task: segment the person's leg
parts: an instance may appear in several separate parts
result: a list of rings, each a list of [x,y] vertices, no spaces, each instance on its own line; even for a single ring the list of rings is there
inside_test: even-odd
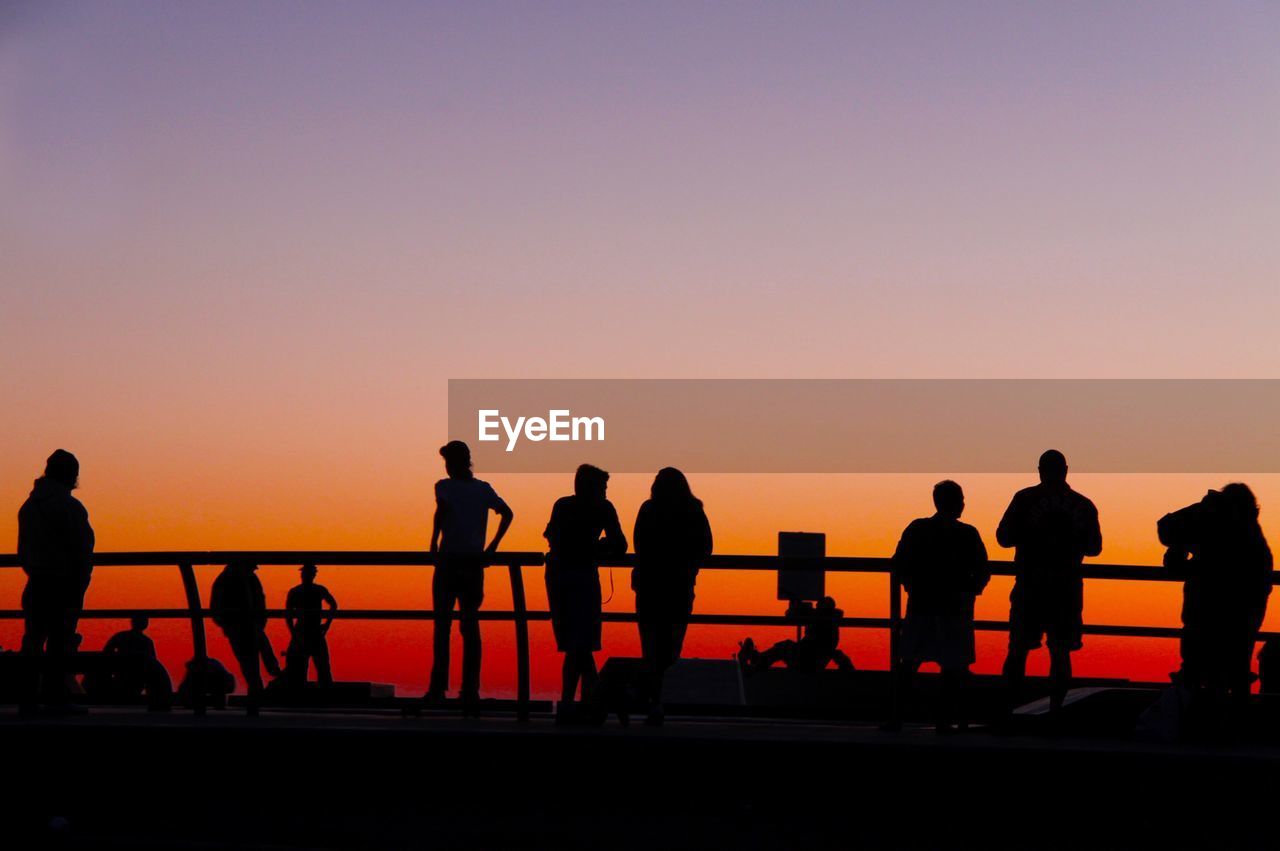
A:
[[[257,629],[257,636],[258,647],[262,657],[263,666],[271,677],[279,677],[282,673],[277,656],[264,629]],[[305,677],[305,666],[304,668],[304,679]]]
[[[1050,663],[1050,702],[1051,712],[1056,712],[1061,709],[1071,682],[1072,674],[1072,669],[1070,645],[1063,642],[1053,641],[1049,643]]]
[[[790,667],[796,645],[794,640],[787,639],[776,643],[766,650],[757,654],[756,665],[759,669],[768,669],[780,661],[786,663]]]
[[[261,702],[263,687],[260,669],[260,650],[258,634],[253,628],[243,628],[227,634],[228,640],[246,685],[248,710],[250,714],[256,714]]]
[[[938,716],[939,729],[950,732],[952,724],[959,723],[962,727],[968,724],[963,701],[963,690],[968,671],[965,667],[948,666],[943,668],[941,674],[942,684]]]
[[[479,697],[480,676],[482,659],[482,649],[480,624],[477,615],[483,601],[483,567],[473,567],[474,573],[467,576],[467,586],[464,594],[459,596],[459,624],[463,645],[463,667],[461,696],[465,702],[476,702]]]
[[[657,664],[658,641],[657,636],[657,626],[641,608],[638,603],[638,628],[641,650],[641,664],[637,676],[637,686],[638,696],[645,705],[652,703],[653,682]]]
[[[1016,641],[1015,637],[1011,635],[1007,655],[1002,667],[1002,672],[1008,707],[1010,711],[1017,706],[1022,699],[1026,666],[1029,649]]]
[[[432,599],[434,616],[433,637],[433,660],[428,695],[442,699],[448,690],[449,682],[450,652],[450,640],[453,612],[457,597],[451,574],[445,566],[436,566],[432,582]]]
[[[291,690],[297,690],[303,688],[307,680],[308,655],[304,640],[301,634],[295,633],[286,649],[285,658],[285,668],[284,672],[287,684]]]
[[[560,714],[568,713],[578,687],[579,675],[577,660],[574,653],[568,651],[563,654],[562,671],[562,685],[560,701],[557,708]]]
[[[591,694],[598,681],[598,671],[592,651],[584,651],[580,664],[581,688],[581,696],[584,703],[588,702],[591,698]]]
[[[49,607],[36,583],[28,578],[20,603],[24,614],[24,630],[21,642],[22,667],[21,700],[23,708],[34,708],[38,701],[41,689],[40,685],[43,674],[45,647],[49,634],[51,620]]]
[[[920,660],[912,659],[903,659],[895,666],[893,678],[893,692],[890,709],[890,720],[881,728],[887,731],[895,732],[901,729],[902,722],[906,712],[906,708],[910,705],[915,676],[921,664]]]
[[[322,632],[315,636],[312,646],[312,655],[316,671],[318,683],[324,686],[332,685],[333,681],[331,669],[330,655],[326,635]]]

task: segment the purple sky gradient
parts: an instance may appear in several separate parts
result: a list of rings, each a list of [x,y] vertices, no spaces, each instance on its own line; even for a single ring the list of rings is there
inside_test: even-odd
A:
[[[0,328],[5,338],[3,504],[15,504],[53,441],[143,466],[251,469],[274,463],[390,470],[393,446],[411,447],[409,462],[433,471],[448,377],[1105,377],[1275,377],[1280,364],[1275,325],[1280,305],[1280,9],[1275,3],[854,3],[793,5],[774,3],[9,3],[0,17]],[[174,492],[195,482],[196,470],[168,481]]]

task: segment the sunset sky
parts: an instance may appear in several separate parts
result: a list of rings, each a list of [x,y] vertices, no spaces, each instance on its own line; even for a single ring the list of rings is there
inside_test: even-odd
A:
[[[1053,4],[997,3],[454,3],[5,3],[0,10],[0,328],[7,345],[0,377],[0,550],[12,551],[17,509],[53,447],[75,451],[100,549],[426,548],[449,377],[1277,377],[1280,303],[1280,6],[1271,3]],[[773,552],[779,529],[826,531],[831,554],[888,555],[906,522],[928,512],[932,476],[694,476],[723,552]],[[1245,478],[1258,493],[1269,538],[1280,541],[1280,476],[1082,475],[1074,482],[1100,506],[1107,562],[1158,563],[1154,519],[1232,478]],[[424,627],[395,636],[353,626],[337,672],[423,686],[428,654]],[[490,476],[517,512],[508,548],[537,550],[552,500],[570,489],[568,476]],[[427,605],[427,575],[404,570],[335,575],[321,576],[347,605]],[[1088,599],[1087,621],[1177,623],[1176,588],[1098,587]],[[90,605],[172,605],[181,591],[175,574],[99,571]],[[1034,457],[1025,476],[967,476],[970,516],[994,550],[994,526],[1012,491],[1034,480]],[[776,611],[768,577],[719,576],[705,584],[700,609]],[[1177,654],[1164,642],[1131,663],[1102,641],[1082,653],[1083,671],[1167,673]],[[610,488],[628,531],[649,479],[618,475]],[[883,614],[883,592],[848,588],[841,602],[849,613]],[[692,650],[724,656],[738,634],[696,637]],[[0,576],[0,608],[16,608],[19,576]],[[295,573],[263,569],[270,592],[282,594]],[[1002,618],[1007,600],[994,588],[980,604]],[[0,645],[16,644],[17,624],[1,623]],[[190,651],[175,638],[167,662]],[[993,644],[978,669],[998,664]]]

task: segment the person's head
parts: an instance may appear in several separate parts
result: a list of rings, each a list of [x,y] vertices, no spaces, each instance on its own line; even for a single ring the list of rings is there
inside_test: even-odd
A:
[[[934,485],[932,496],[933,502],[938,513],[943,516],[953,519],[957,519],[962,515],[964,508],[964,494],[960,485],[953,480],[943,480]]]
[[[439,451],[444,460],[447,474],[450,478],[472,478],[472,462],[470,449],[465,442],[458,440],[453,440],[441,447]]]
[[[609,473],[599,468],[589,464],[582,464],[576,471],[574,483],[575,494],[580,497],[596,499],[604,499],[607,492],[607,485],[609,478]]]
[[[300,569],[300,573],[301,577],[304,582],[312,582],[316,578],[318,571],[316,564],[305,564]]]
[[[257,564],[244,560],[236,560],[231,562],[227,566],[227,570],[242,573],[250,573],[255,572],[258,568]]]
[[[1045,484],[1061,484],[1066,482],[1068,467],[1064,454],[1056,449],[1051,449],[1044,452],[1040,457],[1038,467],[1041,482]]]
[[[63,449],[57,449],[48,457],[44,473],[44,477],[58,482],[72,489],[78,487],[79,462],[73,454]]]
[[[673,467],[664,467],[657,473],[651,487],[651,497],[654,502],[674,505],[696,503],[697,501],[692,492],[687,479],[681,471]]]
[[[1221,503],[1234,520],[1246,522],[1257,522],[1260,511],[1256,498],[1251,489],[1245,483],[1230,483],[1220,489]]]
[[[135,631],[144,633],[149,626],[149,618],[145,616],[135,616],[130,619],[131,628]]]
[[[830,611],[836,609],[836,603],[833,597],[825,596],[817,603],[817,608],[822,611]]]

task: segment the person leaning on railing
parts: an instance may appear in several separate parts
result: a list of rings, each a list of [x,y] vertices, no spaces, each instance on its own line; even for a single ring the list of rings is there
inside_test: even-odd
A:
[[[632,574],[632,586],[636,596],[636,612],[642,649],[641,695],[648,705],[647,725],[661,725],[664,715],[661,701],[664,673],[680,656],[693,606],[695,585],[699,565],[711,554],[713,546],[712,532],[701,501],[694,496],[685,475],[676,468],[668,467],[659,471],[652,485],[650,498],[639,509],[633,537],[636,559]]]

